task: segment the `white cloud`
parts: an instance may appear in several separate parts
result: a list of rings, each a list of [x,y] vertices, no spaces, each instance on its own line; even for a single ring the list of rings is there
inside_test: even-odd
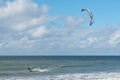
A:
[[[15,24],[15,28],[14,26],[15,30],[18,30],[19,31],[27,29],[33,27],[44,25],[54,22],[56,20],[57,20],[58,17],[51,17],[45,16],[41,16],[38,18],[34,18],[24,22],[20,23],[16,25]]]
[[[43,14],[49,13],[47,12],[51,9],[45,4],[41,7],[40,12]]]
[[[9,1],[5,3],[6,5],[5,6],[0,8],[0,16],[1,14],[0,19],[8,18],[12,16],[13,17],[19,15],[18,17],[20,17],[20,14],[22,16],[23,15],[30,15],[27,13],[31,12],[35,12],[37,8],[37,5],[31,2],[29,1],[31,0],[16,0],[12,2],[9,2]],[[24,17],[25,17],[26,16],[24,16]]]
[[[114,47],[116,47],[120,42],[120,30],[117,31],[110,35],[112,36],[109,38],[109,44]]]
[[[5,3],[6,5],[2,7],[0,7],[0,27],[4,29],[11,29],[16,31],[20,31],[25,30],[29,28],[38,26],[47,24],[48,23],[53,22],[57,19],[56,15],[55,17],[51,17],[47,16],[48,10],[49,12],[49,7],[46,5],[45,4],[43,5],[39,8],[37,4],[32,2],[31,0],[15,0],[11,2],[9,1]]]
[[[85,21],[81,18],[75,18],[71,16],[68,16],[67,19],[67,25],[70,26],[75,26],[82,25],[80,24],[84,22]]]
[[[103,38],[95,37],[90,37],[85,40],[80,42],[80,48],[85,48],[94,44],[97,42],[98,42]]]
[[[0,48],[4,49],[2,48],[10,49],[8,48],[13,49],[22,49],[27,48],[25,49],[33,47],[33,44],[37,41],[35,40],[31,40],[27,38],[29,37],[23,37],[19,39],[15,39],[9,38],[11,39],[6,40],[2,43],[0,44]]]
[[[43,26],[39,27],[32,31],[32,34],[31,32],[32,37],[36,38],[41,37],[43,37],[46,33],[47,35],[48,31],[45,27],[46,26]]]

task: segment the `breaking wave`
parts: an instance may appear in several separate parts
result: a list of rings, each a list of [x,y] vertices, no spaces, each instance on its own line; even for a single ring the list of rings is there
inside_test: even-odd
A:
[[[52,75],[41,76],[39,75],[40,76],[36,76],[22,77],[16,77],[2,78],[0,80],[120,80],[120,73],[118,72],[109,72],[111,73],[104,72],[100,72],[98,73],[85,73],[71,74],[66,74]]]

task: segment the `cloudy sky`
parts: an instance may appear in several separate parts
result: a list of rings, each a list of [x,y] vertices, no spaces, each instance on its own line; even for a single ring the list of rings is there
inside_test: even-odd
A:
[[[93,1],[87,0],[36,0],[0,0],[0,55],[120,55],[120,9],[119,0],[114,1],[112,0],[98,0],[100,1],[92,0]],[[89,8],[93,13],[95,17],[95,23],[91,26],[89,26],[89,17],[86,11],[81,13],[81,8]]]

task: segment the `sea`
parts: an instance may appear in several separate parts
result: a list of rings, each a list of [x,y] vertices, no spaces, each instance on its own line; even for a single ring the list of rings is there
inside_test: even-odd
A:
[[[120,56],[0,56],[0,80],[120,80]],[[28,68],[29,67],[31,67],[33,71],[31,73]]]

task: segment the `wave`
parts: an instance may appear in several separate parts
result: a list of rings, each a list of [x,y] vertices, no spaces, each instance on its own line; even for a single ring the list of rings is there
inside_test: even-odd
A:
[[[25,77],[27,76],[20,77],[22,76],[18,77],[12,77],[6,78],[8,77],[0,78],[0,80],[120,80],[120,72],[109,72],[111,73],[105,72],[100,72],[98,73],[80,73],[74,74],[76,73],[72,74],[66,74],[52,75],[46,75],[42,76],[44,75],[40,76],[41,75],[35,76],[30,76],[28,77],[29,76]]]
[[[49,72],[50,71],[59,69],[63,67],[63,65],[59,65],[61,66],[53,66],[43,67],[31,68],[32,70],[32,72]]]
[[[44,68],[44,69],[39,67],[37,68],[33,68],[32,67],[31,72],[47,72],[53,69],[51,68]]]

